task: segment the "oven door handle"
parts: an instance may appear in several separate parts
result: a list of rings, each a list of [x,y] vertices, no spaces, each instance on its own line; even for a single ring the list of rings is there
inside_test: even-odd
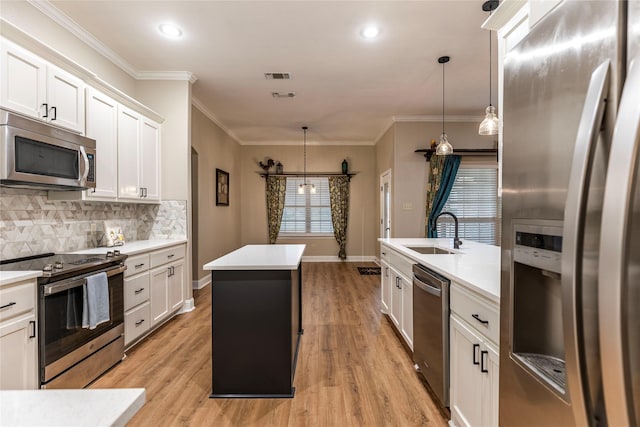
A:
[[[127,268],[126,264],[115,268],[99,270],[88,275],[82,278],[76,279],[72,279],[57,283],[46,285],[43,288],[44,295],[47,296],[55,294],[75,287],[82,286],[86,283],[86,277],[95,274],[102,272],[106,272],[107,277],[123,273]]]

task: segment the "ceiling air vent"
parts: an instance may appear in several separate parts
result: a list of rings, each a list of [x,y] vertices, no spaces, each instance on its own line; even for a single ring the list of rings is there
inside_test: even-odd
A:
[[[293,98],[296,96],[295,92],[272,92],[272,96],[275,98]]]
[[[270,80],[287,80],[291,79],[291,74],[287,72],[274,72],[270,73],[264,73],[265,79]]]

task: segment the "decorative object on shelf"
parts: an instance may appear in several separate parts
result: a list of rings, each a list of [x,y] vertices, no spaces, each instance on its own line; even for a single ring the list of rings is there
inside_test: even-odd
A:
[[[261,160],[259,163],[260,167],[264,170],[267,175],[268,173],[270,168],[274,166],[274,162],[273,159],[269,158],[266,160],[266,164],[263,164]]]
[[[443,78],[443,84],[442,88],[443,92],[442,101],[442,128],[443,128],[439,143],[436,148],[436,155],[449,155],[453,153],[453,147],[449,142],[444,128],[445,118],[445,103],[444,105],[445,97],[445,64],[450,61],[450,56],[443,56],[438,59],[438,63],[442,64]]]
[[[216,169],[216,206],[229,206],[229,173],[224,171],[220,169]]]
[[[435,151],[437,146],[437,144],[435,140],[436,139],[432,139],[430,143],[430,149]]]
[[[307,184],[306,173],[306,138],[308,127],[304,125],[302,128],[304,137],[303,144],[303,183],[299,185],[298,192],[300,194],[305,194],[306,189],[309,189],[310,194],[316,194],[315,184]]]
[[[282,163],[278,161],[275,166],[276,168],[276,174],[282,174],[283,172],[283,165]]]
[[[498,134],[499,128],[499,120],[491,101],[492,99],[492,31],[488,29],[489,33],[489,105],[485,110],[486,115],[479,127],[479,135],[493,135]],[[499,0],[490,0],[483,3],[482,10],[486,12],[488,11],[490,16],[493,10],[497,8],[499,4]]]
[[[348,172],[348,163],[346,159],[344,159],[341,165],[342,174],[347,174]]]

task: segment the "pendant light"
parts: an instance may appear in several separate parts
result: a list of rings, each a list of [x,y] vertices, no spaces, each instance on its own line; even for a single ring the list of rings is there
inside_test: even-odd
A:
[[[450,58],[449,56],[443,56],[438,59],[438,63],[442,64],[443,76],[443,83],[442,90],[443,88],[442,103],[442,133],[438,144],[436,148],[436,155],[449,155],[453,153],[453,149],[452,145],[448,141],[447,136],[445,132],[444,126],[445,120],[445,110],[444,106],[445,94],[445,76],[444,67],[447,62],[449,62]]]
[[[489,105],[485,110],[486,115],[479,127],[479,135],[494,135],[498,134],[499,124],[499,119],[495,112],[495,107],[491,104],[492,92],[492,37],[492,33],[489,29],[489,53],[490,57],[489,66]],[[492,12],[499,4],[499,0],[490,0],[485,2],[482,6],[483,11],[488,11],[491,17]]]
[[[298,194],[305,194],[306,189],[308,188],[310,194],[316,194],[315,184],[307,184],[306,173],[306,136],[308,128],[307,126],[303,126],[302,129],[304,134],[303,147],[303,183],[299,185]]]

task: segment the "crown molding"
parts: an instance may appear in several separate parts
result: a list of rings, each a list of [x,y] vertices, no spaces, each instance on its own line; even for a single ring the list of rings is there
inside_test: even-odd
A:
[[[365,141],[308,141],[307,139],[306,145],[309,146],[374,146],[375,142]],[[241,145],[252,146],[301,146],[304,144],[299,139],[294,141],[246,141],[241,143]]]
[[[199,99],[192,95],[191,101],[192,99],[192,105],[196,108],[225,132],[239,144],[242,145],[246,145],[239,138],[218,119]]]
[[[49,1],[31,0],[26,1],[30,4],[82,41],[91,47],[103,56],[134,78],[138,79],[138,71],[129,63],[99,40],[54,6]]]
[[[197,77],[194,73],[187,71],[141,71],[137,73],[137,80],[171,80],[188,81],[192,84],[197,81]]]
[[[384,126],[382,130],[374,140],[374,144],[372,145],[377,145],[377,144],[380,140],[393,125],[395,122],[396,121],[392,118],[391,118],[386,126]]]
[[[393,116],[393,122],[442,122],[443,120],[442,116],[430,115],[403,115],[399,116]],[[454,115],[452,116],[446,116],[445,122],[481,122],[484,118],[484,116],[476,116]]]

